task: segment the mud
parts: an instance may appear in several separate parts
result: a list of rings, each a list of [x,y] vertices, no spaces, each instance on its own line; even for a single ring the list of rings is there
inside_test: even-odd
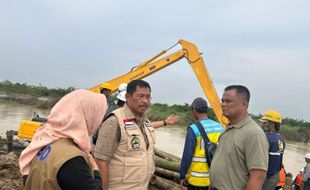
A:
[[[12,152],[8,153],[7,152],[6,140],[0,138],[0,190],[21,190],[23,186],[22,185],[22,177],[19,171],[18,160],[19,153]]]

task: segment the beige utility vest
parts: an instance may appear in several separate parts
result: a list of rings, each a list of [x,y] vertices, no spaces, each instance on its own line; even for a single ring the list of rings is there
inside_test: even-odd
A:
[[[148,120],[143,123],[143,130],[144,130],[149,143],[148,149],[145,141],[144,136],[141,130],[137,124],[134,120],[134,116],[126,105],[124,107],[113,111],[114,115],[117,117],[120,129],[121,137],[117,149],[112,158],[109,164],[109,190],[147,190],[150,179],[155,170],[154,155],[154,145],[156,141],[154,131],[154,129],[151,124]]]
[[[24,190],[61,190],[58,184],[57,179],[57,174],[61,166],[67,161],[77,156],[82,156],[89,165],[91,167],[88,159],[86,154],[78,148],[76,144],[74,143],[72,139],[60,139],[55,142],[41,149],[40,151],[31,162],[31,169],[26,182]]]

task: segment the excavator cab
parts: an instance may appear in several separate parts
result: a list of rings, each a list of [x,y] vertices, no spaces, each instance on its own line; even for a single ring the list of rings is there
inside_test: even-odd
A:
[[[34,114],[32,120],[21,120],[17,135],[20,138],[24,139],[31,140],[36,130],[47,122],[47,119],[45,118],[40,117],[37,113],[34,112]]]

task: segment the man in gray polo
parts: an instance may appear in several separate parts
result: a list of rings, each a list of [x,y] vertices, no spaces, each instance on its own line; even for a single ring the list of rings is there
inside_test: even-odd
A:
[[[230,123],[226,130],[220,137],[218,146],[210,170],[210,176],[211,184],[215,189],[226,190],[261,190],[262,186],[266,177],[266,173],[268,165],[268,142],[266,136],[263,131],[248,115],[247,109],[249,104],[250,94],[249,90],[245,87],[240,85],[233,85],[225,88],[222,98],[222,103],[223,115],[229,119]]]

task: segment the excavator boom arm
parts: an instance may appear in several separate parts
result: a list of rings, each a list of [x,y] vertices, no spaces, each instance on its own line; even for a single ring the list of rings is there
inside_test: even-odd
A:
[[[118,87],[121,83],[128,83],[133,80],[142,79],[166,67],[176,62],[184,57],[185,53],[184,51],[180,50],[155,62],[151,63],[145,64],[144,63],[138,66],[131,71],[125,74],[108,81],[107,81],[89,89],[90,90],[99,94],[102,84],[106,83],[110,83],[112,87],[112,92],[116,91]]]
[[[156,59],[165,54],[168,50],[164,50],[155,56],[143,63],[139,65],[133,70],[123,75],[113,79],[105,82],[112,84],[112,92],[117,90],[118,86],[122,83],[128,83],[133,80],[142,79],[170,65],[178,61],[183,58],[186,58],[191,66],[201,86],[219,121],[223,126],[227,126],[228,120],[222,114],[221,104],[210,76],[207,70],[201,55],[196,45],[185,40],[181,39],[178,43],[182,46],[182,49],[176,52],[166,56],[157,60]],[[99,93],[101,87],[103,83],[102,83],[90,89],[92,91]]]
[[[197,48],[194,44],[187,42],[183,40],[179,40],[182,46],[186,51],[187,52],[186,57],[192,68],[204,92],[208,100],[211,105],[218,120],[222,125],[222,126],[226,126],[228,124],[228,120],[227,118],[223,116],[222,112],[221,103],[217,94],[217,93],[210,76],[207,70],[203,60]]]
[[[112,87],[112,92],[116,91],[118,87],[121,83],[128,83],[133,80],[142,79],[172,64],[178,61],[183,58],[186,58],[191,66],[206,96],[209,102],[213,109],[218,120],[223,126],[227,126],[228,120],[222,114],[221,104],[209,74],[205,66],[204,62],[198,49],[195,44],[186,41],[181,39],[178,43],[182,46],[182,49],[177,51],[176,52],[166,56],[163,55],[168,51],[164,50],[150,59],[139,65],[129,72],[113,79],[105,82],[110,83]],[[22,120],[18,132],[18,136],[21,138],[31,139],[36,129],[42,125],[41,121],[36,121]],[[104,83],[98,85],[89,89],[90,90],[97,93],[100,93],[100,90]]]

